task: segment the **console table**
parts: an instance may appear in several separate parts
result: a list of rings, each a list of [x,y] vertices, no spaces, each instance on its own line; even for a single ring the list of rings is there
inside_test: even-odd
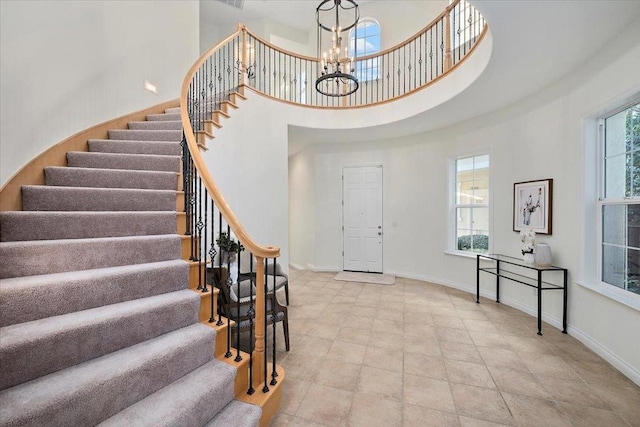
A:
[[[500,303],[500,278],[506,279],[526,285],[537,289],[537,315],[538,335],[542,335],[542,291],[551,290],[563,290],[563,333],[567,334],[567,269],[554,266],[543,267],[526,263],[521,259],[500,254],[477,254],[477,272],[476,276],[477,294],[477,303],[480,303],[480,272],[485,272],[496,276],[496,302]],[[554,272],[561,272],[563,276],[563,284],[560,285],[545,281],[543,281],[543,272],[547,275]],[[536,278],[532,277],[516,272],[518,268],[531,270],[535,272],[537,276]],[[480,267],[481,260],[493,261],[496,265],[492,267]],[[514,272],[514,268],[509,267],[516,267]]]

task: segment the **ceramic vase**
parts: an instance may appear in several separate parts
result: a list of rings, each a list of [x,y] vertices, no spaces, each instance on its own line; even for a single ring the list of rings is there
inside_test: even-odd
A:
[[[536,265],[542,267],[546,267],[551,266],[551,256],[552,258],[551,250],[548,244],[544,243],[537,243],[535,250],[535,261]]]
[[[533,253],[525,253],[523,256],[523,258],[524,262],[528,264],[532,264],[535,262],[535,258]]]

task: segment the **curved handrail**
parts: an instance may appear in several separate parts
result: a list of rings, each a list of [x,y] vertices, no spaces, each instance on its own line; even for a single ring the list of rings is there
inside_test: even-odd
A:
[[[257,256],[264,258],[274,258],[280,256],[280,248],[273,246],[263,246],[254,241],[241,224],[228,204],[204,162],[199,150],[195,135],[188,112],[187,106],[189,102],[188,95],[192,79],[196,72],[212,54],[240,34],[240,28],[238,30],[203,54],[193,65],[187,73],[183,82],[180,99],[181,103],[181,118],[186,141],[194,163],[203,181],[204,185],[232,230],[245,247],[252,253]]]
[[[360,89],[354,94],[337,98],[328,97],[317,93],[313,84],[319,75],[320,68],[316,58],[297,54],[280,48],[270,43],[243,27],[243,44],[239,54],[241,68],[248,74],[247,86],[261,94],[276,100],[314,108],[359,108],[377,105],[409,95],[425,88],[457,68],[475,49],[489,30],[484,18],[475,7],[466,0],[456,0],[426,26],[408,39],[381,52],[355,58],[356,75],[360,80]]]

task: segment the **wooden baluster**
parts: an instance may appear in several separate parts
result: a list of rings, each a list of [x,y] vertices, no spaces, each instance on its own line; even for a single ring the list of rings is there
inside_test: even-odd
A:
[[[253,374],[254,388],[264,381],[264,377],[265,343],[265,324],[266,320],[264,307],[265,303],[265,280],[264,276],[265,270],[263,257],[256,256],[256,283],[255,306],[255,321],[254,325],[255,335],[255,345],[253,353]]]

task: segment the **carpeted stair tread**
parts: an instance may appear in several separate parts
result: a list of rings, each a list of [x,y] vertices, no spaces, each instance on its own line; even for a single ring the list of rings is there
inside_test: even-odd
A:
[[[99,425],[101,427],[137,426],[176,427],[201,427],[233,399],[233,385],[236,374],[236,369],[215,359],[208,363],[112,417]],[[233,420],[225,426],[240,426],[246,424],[236,424]]]
[[[98,139],[90,139],[88,142],[89,152],[117,153],[128,154],[144,154],[181,156],[181,149],[180,142],[164,141],[144,141],[122,140]]]
[[[45,179],[46,185],[59,186],[105,188],[129,188],[163,190],[176,190],[178,183],[177,172],[129,170],[89,168],[77,167],[45,167]]]
[[[176,211],[176,199],[178,192],[167,190],[158,190],[78,187],[42,186],[22,186],[23,210],[30,211]]]
[[[165,109],[165,113],[168,114],[180,114],[181,110],[181,107],[173,107],[171,108]]]
[[[262,413],[261,407],[237,400],[233,400],[221,411],[212,419],[207,423],[206,423],[204,427],[225,427],[229,426],[244,427],[253,427],[258,426]]]
[[[145,154],[113,153],[91,152],[68,152],[67,155],[68,166],[74,167],[109,169],[137,170],[175,172],[180,172],[181,166],[180,156],[176,156]]]
[[[168,385],[213,359],[215,332],[212,328],[199,324],[195,324],[150,340],[16,386],[0,392],[0,425],[68,426],[95,425]]]
[[[120,129],[108,130],[109,139],[118,140],[131,140],[154,141],[181,141],[183,134],[182,130],[142,130]]]
[[[0,265],[0,278],[7,278],[101,268],[179,259],[181,255],[181,237],[175,233],[171,235],[118,237],[79,239],[50,240],[18,242],[0,242],[0,257],[3,261]]]
[[[173,113],[157,114],[146,115],[147,121],[174,121],[181,120],[181,116],[180,112],[171,112]]]
[[[188,285],[189,264],[182,260],[171,260],[151,263],[138,264],[68,272],[0,279],[0,327],[31,321],[117,303],[187,289]]]
[[[104,211],[78,211],[74,212],[48,211],[9,211],[0,213],[0,241],[21,241],[87,238],[174,234],[176,233],[176,213],[169,211],[138,211],[130,212],[118,211],[112,212]]]
[[[144,121],[128,122],[128,129],[141,130],[182,130],[182,124],[181,120],[157,120],[155,121]]]
[[[187,289],[174,292],[66,314],[0,328],[0,359],[4,373],[0,378],[0,390],[10,387],[151,339],[167,333],[196,323],[201,298],[196,292]]]

